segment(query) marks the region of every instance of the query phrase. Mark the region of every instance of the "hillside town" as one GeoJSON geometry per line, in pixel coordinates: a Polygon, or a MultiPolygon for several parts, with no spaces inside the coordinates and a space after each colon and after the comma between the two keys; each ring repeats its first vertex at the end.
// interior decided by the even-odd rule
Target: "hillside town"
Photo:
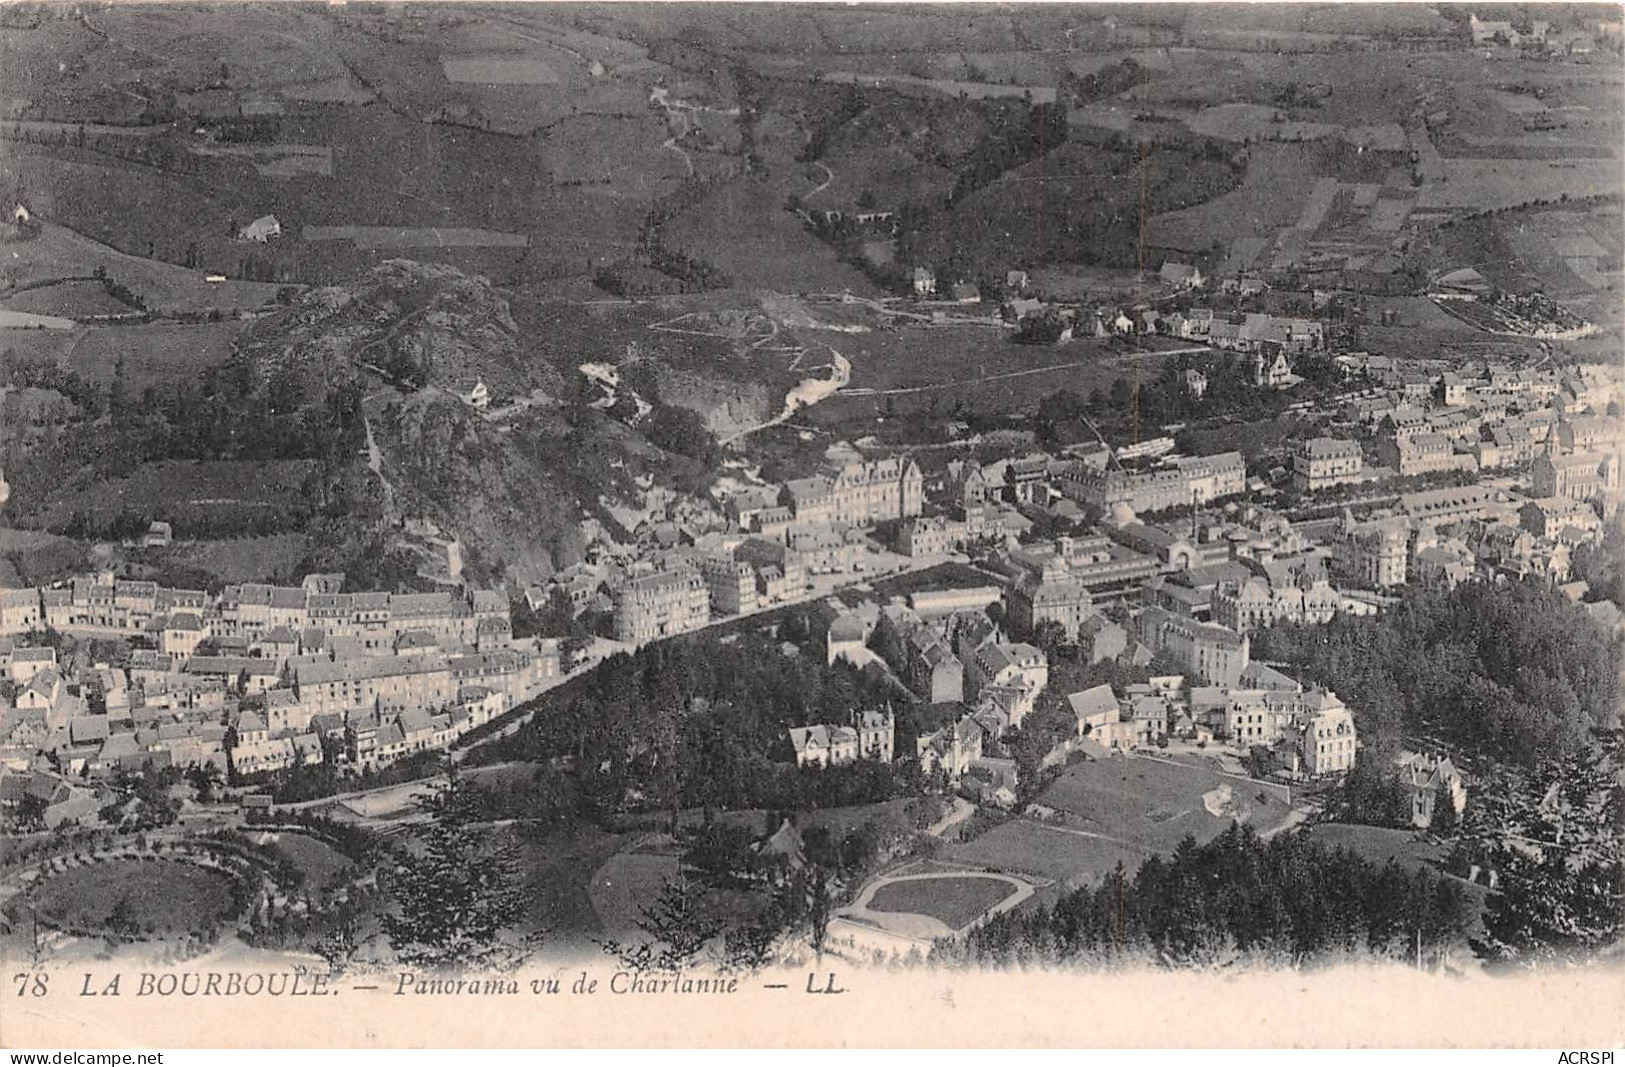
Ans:
{"type": "MultiPolygon", "coordinates": [[[[1077,644],[1090,662],[1171,663],[1180,673],[1137,688],[1062,694],[1077,712],[1077,730],[1055,757],[1185,745],[1230,752],[1238,767],[1256,747],[1271,752],[1270,772],[1292,780],[1334,777],[1350,769],[1360,739],[1344,701],[1250,658],[1249,634],[1281,622],[1325,625],[1338,615],[1375,616],[1405,584],[1516,580],[1535,574],[1614,629],[1620,613],[1569,578],[1570,554],[1601,539],[1605,516],[1619,506],[1619,376],[1602,367],[1563,372],[1491,364],[1424,375],[1385,359],[1338,354],[1351,389],[1317,414],[1324,433],[1288,442],[1285,468],[1250,474],[1242,454],[1177,455],[1168,440],[1017,453],[988,464],[956,459],[929,481],[908,454],[871,459],[842,443],[812,476],[743,489],[726,500],[728,529],[672,539],[612,568],[584,563],[521,595],[534,612],[562,597],[577,616],[595,611],[608,621],[597,651],[561,651],[560,637],[514,638],[509,593],[469,587],[430,593],[346,592],[343,574],[308,574],[300,586],[229,585],[216,595],[100,573],[55,586],[0,591],[7,797],[48,796],[44,825],[95,818],[97,785],[117,773],[197,769],[248,789],[324,762],[341,776],[364,776],[420,753],[445,750],[600,657],[790,605],[808,605],[824,630],[828,661],[882,662],[919,701],[964,703],[966,716],[900,751],[886,713],[854,708],[851,720],[790,730],[797,764],[916,759],[925,771],[1002,783],[1011,772],[986,751],[1034,710],[1049,681],[1044,645],[1077,644]],[[953,562],[968,563],[981,578],[880,600],[860,593],[875,579],[953,562]],[[1064,534],[1036,537],[1034,520],[1059,522],[1064,534]],[[1436,488],[1407,488],[1430,475],[1451,478],[1436,488]],[[877,628],[894,636],[880,656],[873,650],[877,628]]],[[[168,541],[166,524],[155,523],[146,543],[168,541]]]]}
{"type": "MultiPolygon", "coordinates": [[[[1373,974],[1382,988],[1459,1008],[1478,974],[1535,969],[1548,992],[1618,956],[1625,925],[1619,811],[1625,692],[1625,409],[1619,9],[1605,6],[1391,5],[459,5],[10,5],[0,10],[0,144],[0,834],[0,953],[30,982],[61,966],[171,976],[272,971],[343,990],[342,1025],[375,1046],[368,996],[558,990],[572,976],[642,992],[734,987],[770,1005],[936,974],[1150,975],[1373,974]]],[[[970,1010],[1072,1045],[1096,1009],[1051,1032],[995,981],[970,1010]]],[[[975,1041],[906,1012],[878,1043],[975,1041]]],[[[1294,1014],[1347,1045],[1371,1040],[1359,1013],[1294,1014]]],[[[1472,1045],[1443,1010],[1410,1043],[1472,1045]]],[[[1200,1007],[1246,1032],[1257,1012],[1204,995],[1200,1007]]],[[[486,1015],[424,1012],[450,1036],[486,1015]]]]}

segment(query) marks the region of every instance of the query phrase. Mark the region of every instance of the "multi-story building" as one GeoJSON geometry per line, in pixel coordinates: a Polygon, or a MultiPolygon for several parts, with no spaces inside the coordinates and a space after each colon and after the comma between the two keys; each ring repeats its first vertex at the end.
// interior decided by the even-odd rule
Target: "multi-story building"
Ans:
{"type": "Polygon", "coordinates": [[[806,569],[800,553],[782,543],[759,538],[750,538],[741,543],[735,550],[733,557],[751,567],[756,578],[759,603],[773,603],[795,598],[806,592],[806,569]]]}
{"type": "Polygon", "coordinates": [[[19,589],[0,589],[0,635],[18,635],[30,633],[44,628],[44,616],[40,591],[34,588],[19,589]]]}
{"type": "Polygon", "coordinates": [[[701,564],[701,572],[708,590],[712,609],[719,615],[747,614],[756,611],[759,605],[755,571],[749,563],[724,553],[706,556],[701,564]]]}
{"type": "Polygon", "coordinates": [[[964,699],[964,666],[945,641],[928,630],[920,635],[922,639],[917,646],[911,641],[907,672],[910,687],[929,703],[957,702],[964,699]]]}
{"type": "Polygon", "coordinates": [[[475,618],[469,603],[449,592],[440,591],[427,593],[400,594],[389,597],[389,629],[395,637],[407,631],[425,631],[447,645],[472,643],[475,637],[475,618]]]}
{"type": "Polygon", "coordinates": [[[1049,458],[1045,456],[1034,456],[1012,460],[1005,465],[1005,484],[1004,489],[1007,500],[1013,503],[1028,505],[1045,505],[1048,501],[1049,458]]]}
{"type": "MultiPolygon", "coordinates": [[[[1498,467],[1516,467],[1533,460],[1541,450],[1541,439],[1527,424],[1510,422],[1490,427],[1489,432],[1490,444],[1494,446],[1496,462],[1490,465],[1498,467]]],[[[1481,455],[1484,447],[1482,441],[1479,446],[1481,455]]]]}
{"type": "Polygon", "coordinates": [[[1242,634],[1283,622],[1320,625],[1328,622],[1338,613],[1342,597],[1325,580],[1276,587],[1261,578],[1252,578],[1242,582],[1221,582],[1210,595],[1213,622],[1242,634]]]}
{"type": "Polygon", "coordinates": [[[1622,431],[1620,419],[1608,416],[1566,417],[1556,424],[1557,445],[1562,451],[1570,453],[1610,452],[1615,451],[1625,444],[1625,435],[1622,431]]]}
{"type": "Polygon", "coordinates": [[[1049,665],[1045,653],[1030,644],[989,642],[977,650],[974,665],[981,694],[996,689],[1008,690],[1008,696],[1002,703],[1010,725],[1019,727],[1024,716],[1032,710],[1039,694],[1048,683],[1049,665]]]}
{"type": "Polygon", "coordinates": [[[303,587],[283,587],[252,583],[234,587],[228,586],[223,594],[221,608],[223,633],[253,637],[281,625],[296,630],[309,626],[308,593],[303,587]]]}
{"type": "Polygon", "coordinates": [[[962,547],[966,538],[966,524],[943,516],[916,517],[904,523],[899,534],[899,548],[902,553],[914,558],[944,556],[962,547]]]}
{"type": "Polygon", "coordinates": [[[982,756],[984,731],[974,717],[967,715],[954,724],[946,726],[932,734],[917,737],[916,752],[923,772],[930,774],[940,767],[951,780],[957,778],[982,756]]]}
{"type": "Polygon", "coordinates": [[[859,526],[920,515],[923,504],[923,477],[917,465],[905,457],[890,457],[874,461],[825,464],[813,478],[793,480],[786,485],[786,502],[794,511],[796,522],[803,525],[828,523],[859,526]]]}
{"type": "Polygon", "coordinates": [[[1157,608],[1146,608],[1140,612],[1137,622],[1142,642],[1155,651],[1165,652],[1186,670],[1197,675],[1210,685],[1235,685],[1249,662],[1250,645],[1248,637],[1222,626],[1200,623],[1157,608]]]}
{"type": "Polygon", "coordinates": [[[709,590],[700,572],[684,567],[628,580],[615,590],[613,616],[616,639],[639,644],[701,628],[709,621],[709,590]]]}
{"type": "Polygon", "coordinates": [[[1358,745],[1355,725],[1351,714],[1334,693],[1316,691],[1304,695],[1300,752],[1305,772],[1312,777],[1344,773],[1353,768],[1358,745]]]}
{"type": "Polygon", "coordinates": [[[789,729],[789,736],[798,766],[838,766],[866,759],[889,763],[893,759],[894,737],[894,718],[889,712],[870,710],[856,713],[852,726],[822,724],[789,729]]]}
{"type": "Polygon", "coordinates": [[[534,697],[559,676],[559,654],[556,642],[539,643],[536,652],[508,649],[450,657],[445,661],[455,689],[474,687],[485,689],[497,695],[503,712],[534,697]]]}
{"type": "Polygon", "coordinates": [[[1011,625],[1017,633],[1031,636],[1046,622],[1058,623],[1068,641],[1077,639],[1080,623],[1093,612],[1093,601],[1089,590],[1057,558],[1040,572],[1024,571],[1006,590],[1005,599],[1011,625]]]}
{"type": "Polygon", "coordinates": [[[1575,528],[1587,534],[1598,533],[1602,527],[1602,521],[1588,502],[1568,498],[1552,497],[1532,500],[1525,503],[1519,513],[1522,527],[1538,537],[1554,538],[1568,528],[1575,528]]]}
{"type": "Polygon", "coordinates": [[[848,764],[857,761],[860,752],[857,731],[847,726],[819,724],[811,726],[791,728],[788,732],[797,765],[825,767],[848,764]]]}
{"type": "Polygon", "coordinates": [[[1127,630],[1099,612],[1086,617],[1080,625],[1077,640],[1080,655],[1091,664],[1116,659],[1127,650],[1127,630]]]}
{"type": "Polygon", "coordinates": [[[1459,521],[1483,519],[1507,509],[1498,491],[1490,487],[1473,485],[1421,491],[1401,495],[1398,508],[1415,523],[1446,524],[1459,521]]]}
{"type": "Polygon", "coordinates": [[[1437,804],[1442,794],[1457,817],[1465,811],[1467,794],[1463,777],[1448,756],[1434,756],[1413,752],[1404,752],[1396,760],[1400,782],[1410,794],[1412,825],[1424,830],[1431,826],[1437,813],[1437,804]]]}
{"type": "Polygon", "coordinates": [[[1059,480],[1062,494],[1079,503],[1108,512],[1120,502],[1137,511],[1151,511],[1202,503],[1240,492],[1245,488],[1245,464],[1239,451],[1209,456],[1181,458],[1147,471],[1103,470],[1080,462],[1069,465],[1062,473],[1059,480]]]}
{"type": "Polygon", "coordinates": [[[1292,723],[1298,708],[1298,694],[1287,691],[1229,689],[1224,691],[1229,701],[1223,711],[1223,736],[1235,746],[1272,745],[1283,736],[1292,723]]]}
{"type": "Polygon", "coordinates": [[[314,714],[337,712],[358,708],[376,709],[381,711],[436,710],[451,702],[457,690],[447,658],[437,653],[409,656],[380,656],[336,661],[314,660],[297,662],[289,668],[299,703],[312,708],[314,714]]]}
{"type": "Polygon", "coordinates": [[[1384,587],[1402,585],[1406,582],[1410,532],[1410,522],[1404,517],[1357,522],[1345,511],[1343,522],[1332,532],[1332,567],[1346,578],[1369,586],[1384,587]]]}
{"type": "Polygon", "coordinates": [[[1390,436],[1379,439],[1378,450],[1381,461],[1405,477],[1476,467],[1476,461],[1470,453],[1456,454],[1451,437],[1432,433],[1416,433],[1403,436],[1390,436]]]}
{"type": "Polygon", "coordinates": [[[1292,474],[1294,487],[1303,492],[1312,492],[1338,485],[1360,481],[1363,468],[1363,454],[1358,442],[1328,437],[1317,437],[1300,442],[1292,453],[1292,474]]]}

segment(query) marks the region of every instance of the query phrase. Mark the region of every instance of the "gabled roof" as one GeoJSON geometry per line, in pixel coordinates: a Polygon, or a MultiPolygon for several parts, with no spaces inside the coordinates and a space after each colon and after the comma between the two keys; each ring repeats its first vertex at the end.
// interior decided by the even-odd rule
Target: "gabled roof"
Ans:
{"type": "Polygon", "coordinates": [[[1067,696],[1067,700],[1077,719],[1082,720],[1118,710],[1118,700],[1111,686],[1103,684],[1067,696]]]}

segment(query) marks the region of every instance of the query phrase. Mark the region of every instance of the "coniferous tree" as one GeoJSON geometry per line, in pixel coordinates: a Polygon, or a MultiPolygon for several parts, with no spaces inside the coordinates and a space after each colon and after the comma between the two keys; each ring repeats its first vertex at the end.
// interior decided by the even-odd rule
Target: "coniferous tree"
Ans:
{"type": "Polygon", "coordinates": [[[675,974],[702,962],[724,931],[724,924],[713,916],[705,906],[703,887],[680,875],[664,882],[655,900],[642,908],[642,915],[637,925],[647,940],[633,946],[612,940],[603,942],[604,950],[618,959],[629,972],[675,974]]]}
{"type": "Polygon", "coordinates": [[[451,769],[445,782],[420,803],[429,820],[422,837],[422,853],[402,850],[387,880],[394,907],[381,918],[385,933],[401,959],[414,966],[501,970],[517,967],[539,943],[538,935],[520,936],[514,931],[524,918],[528,903],[515,846],[493,842],[489,833],[475,825],[479,815],[477,793],[451,769]]]}
{"type": "Polygon", "coordinates": [[[1620,734],[1617,730],[1599,734],[1596,747],[1545,764],[1536,772],[1485,796],[1492,809],[1485,821],[1484,857],[1497,876],[1498,892],[1492,895],[1484,914],[1485,937],[1474,948],[1493,961],[1523,966],[1582,960],[1601,948],[1616,945],[1625,933],[1625,886],[1621,836],[1620,734]]]}

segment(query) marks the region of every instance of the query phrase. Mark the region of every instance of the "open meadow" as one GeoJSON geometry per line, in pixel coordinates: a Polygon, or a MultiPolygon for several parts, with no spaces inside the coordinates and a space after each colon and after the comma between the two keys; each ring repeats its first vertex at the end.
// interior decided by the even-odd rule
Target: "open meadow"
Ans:
{"type": "Polygon", "coordinates": [[[1026,818],[1017,818],[1001,824],[979,835],[972,841],[952,844],[943,850],[943,857],[960,863],[1045,877],[1070,887],[1092,883],[1122,864],[1128,874],[1133,874],[1148,853],[1138,846],[1100,836],[1091,836],[1026,818]]]}
{"type": "Polygon", "coordinates": [[[1288,811],[1285,788],[1223,774],[1204,768],[1147,757],[1126,757],[1082,762],[1069,767],[1040,797],[1038,803],[1068,814],[1067,827],[1101,834],[1116,841],[1160,852],[1169,851],[1188,835],[1203,844],[1239,820],[1263,832],[1285,819],[1288,811]]]}

